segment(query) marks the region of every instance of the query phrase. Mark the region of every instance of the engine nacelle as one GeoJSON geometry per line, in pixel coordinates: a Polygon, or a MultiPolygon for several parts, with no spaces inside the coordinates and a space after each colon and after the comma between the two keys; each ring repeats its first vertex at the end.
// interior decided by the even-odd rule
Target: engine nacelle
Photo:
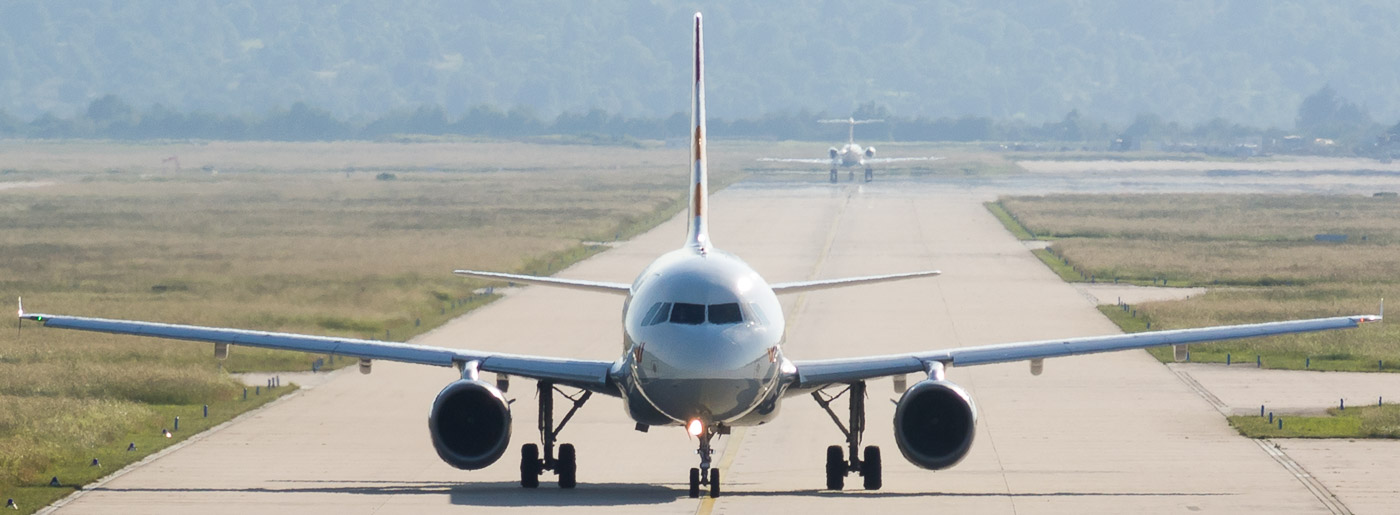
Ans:
{"type": "Polygon", "coordinates": [[[833,147],[829,148],[829,155],[830,159],[837,159],[839,156],[839,151],[836,147],[833,147]]]}
{"type": "Polygon", "coordinates": [[[508,447],[511,431],[511,418],[508,405],[500,391],[486,382],[467,380],[460,380],[450,384],[440,392],[433,404],[429,420],[429,428],[433,444],[441,459],[459,469],[474,470],[489,466],[500,458],[508,447]]]}
{"type": "Polygon", "coordinates": [[[971,448],[975,434],[976,418],[976,409],[969,395],[960,387],[950,382],[938,380],[926,380],[918,383],[904,393],[897,405],[894,420],[894,432],[899,449],[907,460],[922,468],[936,470],[950,467],[962,460],[971,448]]]}
{"type": "Polygon", "coordinates": [[[866,158],[871,158],[875,157],[876,153],[876,149],[873,147],[866,147],[864,154],[866,158]]]}

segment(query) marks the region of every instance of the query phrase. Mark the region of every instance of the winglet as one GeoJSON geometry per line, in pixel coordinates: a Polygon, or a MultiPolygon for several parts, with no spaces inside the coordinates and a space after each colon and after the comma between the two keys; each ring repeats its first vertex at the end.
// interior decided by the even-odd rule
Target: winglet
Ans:
{"type": "Polygon", "coordinates": [[[18,301],[18,318],[23,319],[24,317],[24,311],[22,303],[22,297],[17,297],[18,301]]]}
{"type": "Polygon", "coordinates": [[[708,201],[705,133],[706,122],[703,71],[702,15],[697,12],[694,18],[694,78],[692,100],[692,169],[689,205],[691,221],[688,231],[687,244],[702,251],[710,246],[707,221],[708,201]]]}

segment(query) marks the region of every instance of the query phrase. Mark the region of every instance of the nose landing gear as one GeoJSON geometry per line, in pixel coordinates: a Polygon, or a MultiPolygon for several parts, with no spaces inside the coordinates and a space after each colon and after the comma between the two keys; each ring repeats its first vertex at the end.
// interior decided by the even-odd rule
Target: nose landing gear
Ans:
{"type": "MultiPolygon", "coordinates": [[[[720,472],[718,468],[711,468],[711,462],[713,451],[711,441],[716,434],[728,434],[727,428],[723,427],[717,428],[701,427],[698,435],[695,435],[699,441],[697,453],[700,457],[700,463],[698,468],[691,468],[689,472],[689,498],[699,498],[702,485],[708,485],[709,495],[712,499],[720,496],[720,472]]],[[[694,420],[691,425],[698,424],[694,420]]]]}
{"type": "Polygon", "coordinates": [[[882,486],[882,461],[879,446],[865,446],[863,457],[859,454],[865,423],[866,384],[862,381],[850,384],[845,390],[827,397],[821,390],[812,392],[813,398],[829,415],[846,437],[850,460],[847,460],[841,446],[835,445],[827,447],[826,462],[826,485],[829,490],[843,490],[845,477],[854,471],[863,477],[863,487],[867,490],[879,490],[882,486]],[[844,424],[829,405],[843,395],[847,395],[849,407],[848,422],[844,424]]]}

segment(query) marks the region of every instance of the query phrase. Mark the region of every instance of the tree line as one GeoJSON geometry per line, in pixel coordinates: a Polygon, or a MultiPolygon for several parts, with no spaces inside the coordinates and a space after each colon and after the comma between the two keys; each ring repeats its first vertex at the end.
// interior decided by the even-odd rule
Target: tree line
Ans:
{"type": "MultiPolygon", "coordinates": [[[[171,139],[305,141],[374,140],[410,135],[453,135],[513,139],[546,136],[568,136],[599,143],[618,143],[686,137],[689,133],[690,114],[678,112],[667,117],[627,117],[596,109],[585,112],[566,112],[546,120],[524,105],[505,110],[484,104],[453,118],[441,106],[422,106],[412,110],[395,111],[365,122],[355,122],[302,102],[258,116],[235,116],[196,111],[180,112],[158,104],[142,110],[112,94],[91,102],[84,111],[67,118],[46,114],[27,122],[0,110],[0,137],[54,139],[165,140],[171,139]]],[[[1169,122],[1154,114],[1141,114],[1126,126],[1090,119],[1073,109],[1056,122],[1033,123],[976,116],[948,117],[899,117],[874,101],[862,105],[848,115],[858,119],[881,119],[887,123],[863,126],[857,135],[860,141],[1034,142],[1068,144],[1097,149],[1117,143],[1150,141],[1173,145],[1224,146],[1290,139],[1308,142],[1330,141],[1330,153],[1367,154],[1400,138],[1400,124],[1388,128],[1374,122],[1364,108],[1337,95],[1331,87],[1324,87],[1301,102],[1293,130],[1253,127],[1218,118],[1192,125],[1169,122]]],[[[708,120],[712,136],[720,138],[838,142],[846,137],[845,125],[815,123],[816,119],[843,118],[845,114],[798,110],[776,112],[753,118],[708,120]]]]}

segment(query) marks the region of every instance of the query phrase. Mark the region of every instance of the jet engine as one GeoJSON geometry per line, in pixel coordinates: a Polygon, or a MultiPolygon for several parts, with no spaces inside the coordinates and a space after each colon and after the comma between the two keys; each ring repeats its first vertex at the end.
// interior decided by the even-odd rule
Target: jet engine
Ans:
{"type": "Polygon", "coordinates": [[[429,428],[433,444],[441,459],[455,467],[468,470],[480,469],[490,465],[501,457],[509,444],[511,429],[511,418],[508,406],[500,391],[486,382],[475,380],[460,380],[450,384],[439,393],[433,404],[429,420],[429,428]]]}
{"type": "Polygon", "coordinates": [[[834,147],[830,147],[832,148],[829,148],[829,157],[834,160],[838,158],[839,156],[839,150],[834,147]]]}
{"type": "Polygon", "coordinates": [[[897,405],[894,418],[894,432],[899,449],[907,460],[925,469],[936,470],[951,467],[960,461],[970,449],[975,435],[976,409],[970,397],[961,387],[946,381],[929,379],[918,383],[904,393],[897,405]]]}
{"type": "Polygon", "coordinates": [[[876,153],[876,149],[873,147],[866,147],[864,154],[866,158],[871,158],[875,157],[876,153]]]}

